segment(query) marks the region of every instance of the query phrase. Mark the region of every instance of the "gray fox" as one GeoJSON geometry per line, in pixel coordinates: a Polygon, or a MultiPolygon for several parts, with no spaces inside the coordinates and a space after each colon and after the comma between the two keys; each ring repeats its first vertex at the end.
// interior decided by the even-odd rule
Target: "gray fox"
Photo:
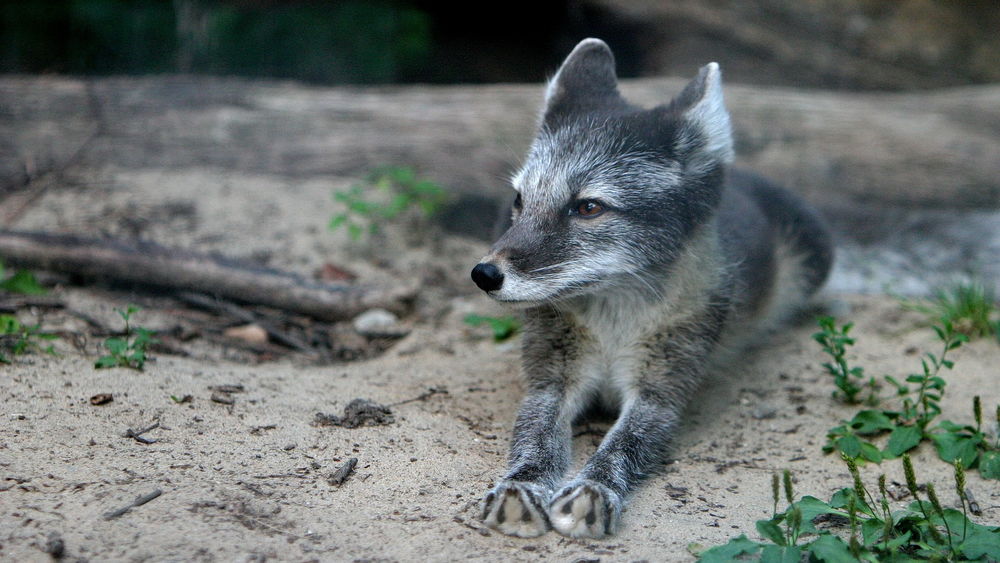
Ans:
{"type": "Polygon", "coordinates": [[[729,168],[733,155],[730,121],[723,100],[719,65],[708,63],[671,103],[647,110],[628,104],[618,92],[613,55],[604,41],[586,38],[569,54],[547,87],[537,138],[512,182],[516,193],[509,227],[472,272],[473,281],[492,298],[524,310],[523,371],[527,390],[514,425],[508,471],[482,501],[483,523],[512,536],[534,537],[552,528],[566,536],[600,538],[617,532],[625,497],[664,462],[684,408],[706,371],[724,355],[804,302],[824,281],[832,264],[832,239],[816,212],[788,192],[755,175],[729,168]],[[567,480],[573,422],[595,408],[616,413],[616,420],[582,470],[567,480]]]}

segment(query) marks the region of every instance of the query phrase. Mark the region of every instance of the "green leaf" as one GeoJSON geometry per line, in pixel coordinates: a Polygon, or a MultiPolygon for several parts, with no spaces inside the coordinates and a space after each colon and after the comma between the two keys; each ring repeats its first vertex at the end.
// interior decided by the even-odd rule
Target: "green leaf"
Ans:
{"type": "Polygon", "coordinates": [[[898,394],[903,395],[909,392],[909,388],[904,384],[900,383],[895,377],[888,375],[883,377],[891,384],[896,388],[898,394]]]}
{"type": "Polygon", "coordinates": [[[754,555],[762,548],[761,544],[751,541],[745,535],[741,535],[722,545],[711,548],[701,553],[698,560],[701,563],[730,563],[741,555],[754,555]]]}
{"type": "Polygon", "coordinates": [[[952,432],[932,433],[931,438],[935,443],[940,458],[949,463],[954,463],[955,459],[960,459],[964,467],[972,467],[975,462],[978,455],[978,446],[982,441],[981,435],[975,435],[971,436],[952,432]]]}
{"type": "Polygon", "coordinates": [[[851,554],[849,546],[837,536],[826,534],[821,536],[807,546],[809,554],[817,560],[829,563],[853,563],[858,560],[851,554]]]}
{"type": "Polygon", "coordinates": [[[95,363],[95,368],[100,369],[116,367],[119,365],[118,359],[112,356],[101,356],[95,363]]]}
{"type": "Polygon", "coordinates": [[[892,430],[895,426],[893,421],[881,411],[877,410],[863,410],[856,414],[849,424],[856,434],[865,435],[875,434],[885,430],[892,430]]]}
{"type": "Polygon", "coordinates": [[[17,318],[11,315],[0,315],[0,335],[4,335],[19,334],[22,330],[22,325],[17,319],[17,318]]]}
{"type": "Polygon", "coordinates": [[[520,327],[520,322],[515,318],[510,316],[496,317],[474,314],[469,314],[464,318],[464,322],[472,326],[478,326],[484,324],[489,325],[493,332],[494,341],[502,341],[512,336],[520,327]]]}
{"type": "Polygon", "coordinates": [[[868,442],[861,442],[861,457],[874,463],[881,463],[884,459],[880,450],[874,445],[868,442]]]}
{"type": "Polygon", "coordinates": [[[756,529],[761,535],[775,544],[782,546],[786,545],[786,539],[784,533],[774,520],[758,520],[756,523],[756,529]]]}
{"type": "Polygon", "coordinates": [[[888,443],[885,451],[893,457],[897,457],[917,446],[920,442],[923,436],[921,429],[915,426],[897,426],[890,435],[888,443]]]}
{"type": "Polygon", "coordinates": [[[878,518],[872,517],[863,521],[861,527],[863,545],[867,546],[871,546],[877,541],[881,539],[884,529],[884,521],[878,518]]]}
{"type": "Polygon", "coordinates": [[[136,327],[134,330],[135,336],[131,347],[144,349],[149,345],[157,343],[159,342],[154,338],[155,332],[141,327],[136,327]]]}
{"type": "Polygon", "coordinates": [[[125,339],[115,337],[113,338],[109,338],[105,340],[104,345],[111,353],[112,355],[117,356],[123,355],[127,349],[127,343],[125,339]]]}
{"type": "Polygon", "coordinates": [[[832,495],[829,505],[833,508],[841,509],[845,509],[848,507],[850,499],[854,495],[853,488],[843,488],[832,495]]]}
{"type": "Polygon", "coordinates": [[[7,279],[0,282],[0,289],[15,293],[33,295],[45,294],[47,292],[37,281],[31,272],[24,270],[17,270],[14,275],[7,279]]]}
{"type": "Polygon", "coordinates": [[[900,547],[909,543],[912,532],[908,529],[907,531],[892,539],[891,539],[885,544],[888,551],[892,552],[900,547]]]}
{"type": "Polygon", "coordinates": [[[857,458],[861,452],[861,443],[859,438],[854,435],[847,435],[836,440],[837,449],[850,458],[857,458]]]}
{"type": "Polygon", "coordinates": [[[328,226],[328,230],[335,230],[345,223],[348,220],[348,216],[345,214],[341,214],[333,217],[330,222],[328,226]]]}
{"type": "Polygon", "coordinates": [[[816,517],[825,514],[832,514],[847,517],[847,513],[843,511],[835,509],[827,503],[815,497],[807,495],[803,497],[793,505],[801,511],[802,517],[801,531],[806,532],[816,533],[816,529],[812,522],[816,517]]]}
{"type": "Polygon", "coordinates": [[[765,545],[762,550],[760,560],[761,563],[799,563],[802,556],[802,548],[794,546],[765,545]]]}
{"type": "Polygon", "coordinates": [[[988,479],[996,479],[1000,480],[1000,452],[996,451],[987,451],[981,453],[980,456],[978,469],[982,477],[988,479]]]}
{"type": "Polygon", "coordinates": [[[944,429],[945,431],[955,433],[964,432],[966,431],[974,434],[975,430],[972,426],[961,425],[953,422],[949,420],[940,420],[939,427],[944,429]]]}
{"type": "Polygon", "coordinates": [[[959,550],[965,558],[972,560],[980,559],[985,557],[990,561],[1000,561],[1000,528],[989,529],[988,527],[973,524],[966,538],[959,547],[959,550]]]}

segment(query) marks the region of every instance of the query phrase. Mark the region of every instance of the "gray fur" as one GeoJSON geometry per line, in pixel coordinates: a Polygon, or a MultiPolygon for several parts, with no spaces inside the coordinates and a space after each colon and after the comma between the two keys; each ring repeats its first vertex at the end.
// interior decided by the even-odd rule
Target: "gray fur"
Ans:
{"type": "Polygon", "coordinates": [[[520,195],[510,226],[482,261],[496,266],[503,275],[501,287],[487,291],[493,298],[524,309],[523,373],[528,388],[515,423],[507,473],[483,500],[484,523],[507,534],[530,538],[551,529],[572,537],[604,537],[617,531],[624,501],[640,482],[663,462],[688,400],[710,366],[754,328],[758,332],[809,297],[824,281],[833,259],[829,235],[816,214],[807,205],[763,179],[743,172],[729,172],[733,144],[717,64],[708,64],[672,103],[645,111],[629,104],[618,93],[612,53],[602,41],[588,38],[574,49],[550,83],[537,137],[512,184],[520,195]],[[619,414],[615,423],[584,467],[567,480],[573,422],[595,404],[619,414]],[[603,212],[587,217],[578,211],[585,202],[598,202],[603,212]]]}

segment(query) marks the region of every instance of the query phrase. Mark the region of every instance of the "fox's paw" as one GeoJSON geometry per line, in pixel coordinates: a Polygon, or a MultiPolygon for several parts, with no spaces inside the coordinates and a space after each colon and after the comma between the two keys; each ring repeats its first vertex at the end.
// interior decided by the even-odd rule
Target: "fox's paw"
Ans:
{"type": "Polygon", "coordinates": [[[615,534],[619,524],[623,501],[619,495],[607,487],[593,481],[580,480],[569,483],[558,492],[551,502],[548,513],[553,528],[561,534],[576,538],[600,538],[615,534]]]}
{"type": "Polygon", "coordinates": [[[517,481],[502,481],[483,498],[482,511],[482,521],[489,527],[510,535],[522,537],[535,537],[543,534],[551,528],[545,508],[551,495],[551,491],[536,484],[517,481]]]}

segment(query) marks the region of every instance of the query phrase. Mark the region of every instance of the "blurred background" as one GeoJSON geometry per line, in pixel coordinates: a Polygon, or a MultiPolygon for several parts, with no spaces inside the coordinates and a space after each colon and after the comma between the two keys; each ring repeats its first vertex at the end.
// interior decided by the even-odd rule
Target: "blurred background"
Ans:
{"type": "Polygon", "coordinates": [[[622,77],[688,75],[707,60],[719,60],[732,82],[824,88],[904,90],[993,82],[1000,78],[1000,9],[996,0],[669,0],[555,0],[542,2],[448,3],[430,1],[160,0],[18,0],[0,5],[0,71],[7,73],[51,73],[81,75],[188,73],[293,79],[318,84],[453,83],[539,82],[582,36],[603,37],[616,52],[622,77]]]}
{"type": "MultiPolygon", "coordinates": [[[[492,225],[509,207],[509,179],[531,141],[544,81],[581,38],[604,38],[615,54],[626,96],[644,107],[666,102],[709,60],[721,63],[734,127],[737,162],[785,185],[818,206],[836,230],[841,251],[833,288],[843,291],[922,293],[956,272],[1000,281],[1000,13],[998,0],[565,0],[454,4],[422,0],[318,1],[228,0],[25,0],[0,2],[0,229],[53,230],[159,240],[179,246],[245,257],[273,256],[272,265],[308,270],[321,254],[339,253],[347,243],[321,227],[343,209],[354,185],[386,165],[439,185],[448,198],[435,221],[447,233],[475,239],[477,253],[495,234],[492,225]],[[310,213],[313,232],[298,227],[310,213]]],[[[456,262],[456,281],[466,285],[464,267],[456,262]]]]}

